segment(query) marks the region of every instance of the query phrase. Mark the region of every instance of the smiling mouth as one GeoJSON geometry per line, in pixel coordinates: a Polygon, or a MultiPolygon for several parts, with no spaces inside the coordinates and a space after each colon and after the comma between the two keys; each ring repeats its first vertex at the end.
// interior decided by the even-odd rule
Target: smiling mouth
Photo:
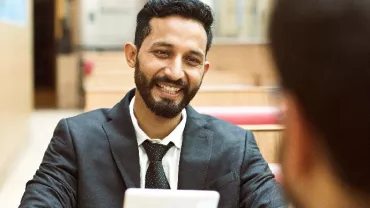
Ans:
{"type": "Polygon", "coordinates": [[[156,84],[157,88],[158,87],[163,91],[169,94],[176,95],[182,88],[170,86],[165,85],[161,84],[156,84]]]}

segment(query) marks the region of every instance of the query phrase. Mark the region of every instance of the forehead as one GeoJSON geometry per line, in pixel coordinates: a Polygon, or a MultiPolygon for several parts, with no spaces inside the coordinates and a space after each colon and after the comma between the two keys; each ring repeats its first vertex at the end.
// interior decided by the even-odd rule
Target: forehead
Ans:
{"type": "Polygon", "coordinates": [[[150,23],[151,31],[148,37],[144,40],[143,45],[150,47],[154,43],[159,41],[163,41],[173,45],[174,47],[191,49],[203,51],[205,53],[207,42],[207,35],[205,30],[202,24],[194,20],[185,18],[178,16],[170,16],[163,18],[153,18],[150,23]]]}

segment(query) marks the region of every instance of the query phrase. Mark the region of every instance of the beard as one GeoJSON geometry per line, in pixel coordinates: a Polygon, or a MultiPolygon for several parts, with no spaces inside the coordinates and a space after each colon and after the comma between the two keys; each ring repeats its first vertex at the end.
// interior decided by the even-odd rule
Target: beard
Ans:
{"type": "Polygon", "coordinates": [[[166,76],[156,76],[149,80],[141,70],[140,65],[139,59],[137,57],[137,62],[135,68],[134,81],[135,79],[136,88],[140,94],[146,105],[156,116],[168,119],[174,118],[181,113],[182,110],[187,106],[197,93],[201,85],[203,77],[202,78],[200,84],[194,88],[190,88],[189,83],[184,80],[177,80],[175,81],[166,76]],[[183,94],[182,99],[177,104],[175,100],[166,98],[162,98],[158,101],[154,98],[152,94],[152,89],[159,83],[169,83],[182,88],[181,90],[183,94]]]}

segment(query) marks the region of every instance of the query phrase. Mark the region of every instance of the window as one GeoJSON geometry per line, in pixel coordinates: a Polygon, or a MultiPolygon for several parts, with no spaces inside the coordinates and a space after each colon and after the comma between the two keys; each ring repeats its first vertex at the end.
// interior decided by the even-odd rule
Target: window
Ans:
{"type": "Polygon", "coordinates": [[[275,0],[201,0],[211,6],[215,14],[214,34],[215,38],[215,43],[220,42],[237,42],[235,43],[243,42],[247,43],[262,42],[267,42],[267,29],[269,21],[269,17],[273,4],[275,0]]]}

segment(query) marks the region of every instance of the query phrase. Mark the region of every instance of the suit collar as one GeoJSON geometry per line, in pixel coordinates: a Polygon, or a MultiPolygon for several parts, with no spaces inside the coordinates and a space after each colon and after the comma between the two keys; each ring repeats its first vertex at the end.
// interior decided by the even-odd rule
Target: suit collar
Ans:
{"type": "MultiPolygon", "coordinates": [[[[185,129],[184,129],[179,168],[178,185],[178,189],[204,189],[209,164],[211,157],[213,138],[213,131],[206,129],[207,122],[204,117],[194,110],[191,106],[187,106],[186,109],[187,116],[185,129]]],[[[102,126],[107,136],[111,149],[113,157],[124,180],[127,188],[140,187],[140,167],[138,145],[129,110],[129,104],[135,93],[135,89],[131,89],[122,100],[111,109],[108,115],[110,120],[102,126]]]]}
{"type": "Polygon", "coordinates": [[[112,154],[114,159],[121,174],[125,182],[127,188],[140,188],[140,170],[139,155],[138,146],[134,129],[130,115],[129,110],[129,103],[133,96],[134,96],[135,90],[131,90],[122,100],[111,109],[108,116],[110,120],[102,126],[107,136],[111,149],[112,154]]]}
{"type": "Polygon", "coordinates": [[[205,185],[209,165],[211,158],[213,139],[213,131],[206,128],[207,121],[204,118],[204,117],[194,110],[191,106],[187,106],[186,109],[188,116],[187,122],[184,133],[183,140],[183,146],[181,152],[179,168],[178,189],[199,190],[205,189],[206,183],[205,185]]]}

